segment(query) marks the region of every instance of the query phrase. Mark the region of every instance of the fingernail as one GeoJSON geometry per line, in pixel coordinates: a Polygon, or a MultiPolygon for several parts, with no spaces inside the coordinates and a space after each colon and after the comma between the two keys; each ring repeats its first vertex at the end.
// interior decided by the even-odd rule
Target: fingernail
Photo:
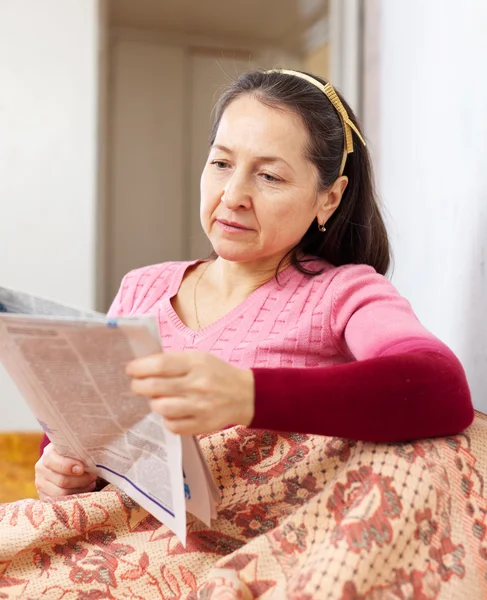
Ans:
{"type": "Polygon", "coordinates": [[[76,465],[72,467],[72,473],[76,475],[80,475],[83,474],[84,470],[80,465],[76,465]]]}
{"type": "Polygon", "coordinates": [[[96,480],[91,484],[90,485],[88,489],[91,491],[93,491],[96,487],[97,483],[96,480]]]}

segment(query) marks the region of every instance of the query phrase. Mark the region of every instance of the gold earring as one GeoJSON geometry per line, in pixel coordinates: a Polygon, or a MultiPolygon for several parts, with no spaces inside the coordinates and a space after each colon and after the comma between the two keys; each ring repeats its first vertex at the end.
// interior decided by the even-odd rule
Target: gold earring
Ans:
{"type": "Polygon", "coordinates": [[[324,232],[326,231],[326,227],[325,224],[318,224],[318,228],[320,232],[324,232]]]}

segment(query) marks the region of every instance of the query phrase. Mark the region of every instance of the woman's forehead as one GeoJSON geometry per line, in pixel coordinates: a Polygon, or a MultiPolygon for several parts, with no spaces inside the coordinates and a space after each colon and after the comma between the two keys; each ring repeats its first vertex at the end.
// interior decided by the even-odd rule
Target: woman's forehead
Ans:
{"type": "Polygon", "coordinates": [[[279,151],[298,155],[302,155],[304,148],[308,141],[307,131],[299,116],[284,108],[268,106],[255,97],[248,95],[243,95],[230,103],[223,113],[216,135],[215,143],[232,149],[234,145],[262,150],[267,148],[267,152],[272,151],[279,151]]]}

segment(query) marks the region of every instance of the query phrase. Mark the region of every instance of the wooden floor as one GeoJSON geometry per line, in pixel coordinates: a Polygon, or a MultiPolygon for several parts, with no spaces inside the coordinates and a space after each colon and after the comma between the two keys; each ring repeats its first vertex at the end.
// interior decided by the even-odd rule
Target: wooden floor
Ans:
{"type": "Polygon", "coordinates": [[[34,483],[34,466],[39,456],[39,447],[42,435],[37,433],[0,433],[0,503],[9,502],[25,498],[36,498],[37,494],[34,483]]]}

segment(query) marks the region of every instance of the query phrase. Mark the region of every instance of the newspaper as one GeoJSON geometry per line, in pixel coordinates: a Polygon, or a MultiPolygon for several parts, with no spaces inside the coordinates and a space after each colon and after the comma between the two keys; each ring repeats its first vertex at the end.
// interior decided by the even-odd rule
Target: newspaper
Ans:
{"type": "Polygon", "coordinates": [[[173,531],[184,545],[186,540],[186,510],[210,526],[211,517],[215,517],[219,494],[195,437],[175,435],[167,429],[162,418],[149,410],[148,402],[132,393],[125,366],[131,359],[162,351],[156,319],[147,316],[111,318],[97,312],[80,310],[37,297],[0,287],[0,360],[19,389],[44,431],[60,454],[81,460],[89,471],[116,485],[173,531]]]}

